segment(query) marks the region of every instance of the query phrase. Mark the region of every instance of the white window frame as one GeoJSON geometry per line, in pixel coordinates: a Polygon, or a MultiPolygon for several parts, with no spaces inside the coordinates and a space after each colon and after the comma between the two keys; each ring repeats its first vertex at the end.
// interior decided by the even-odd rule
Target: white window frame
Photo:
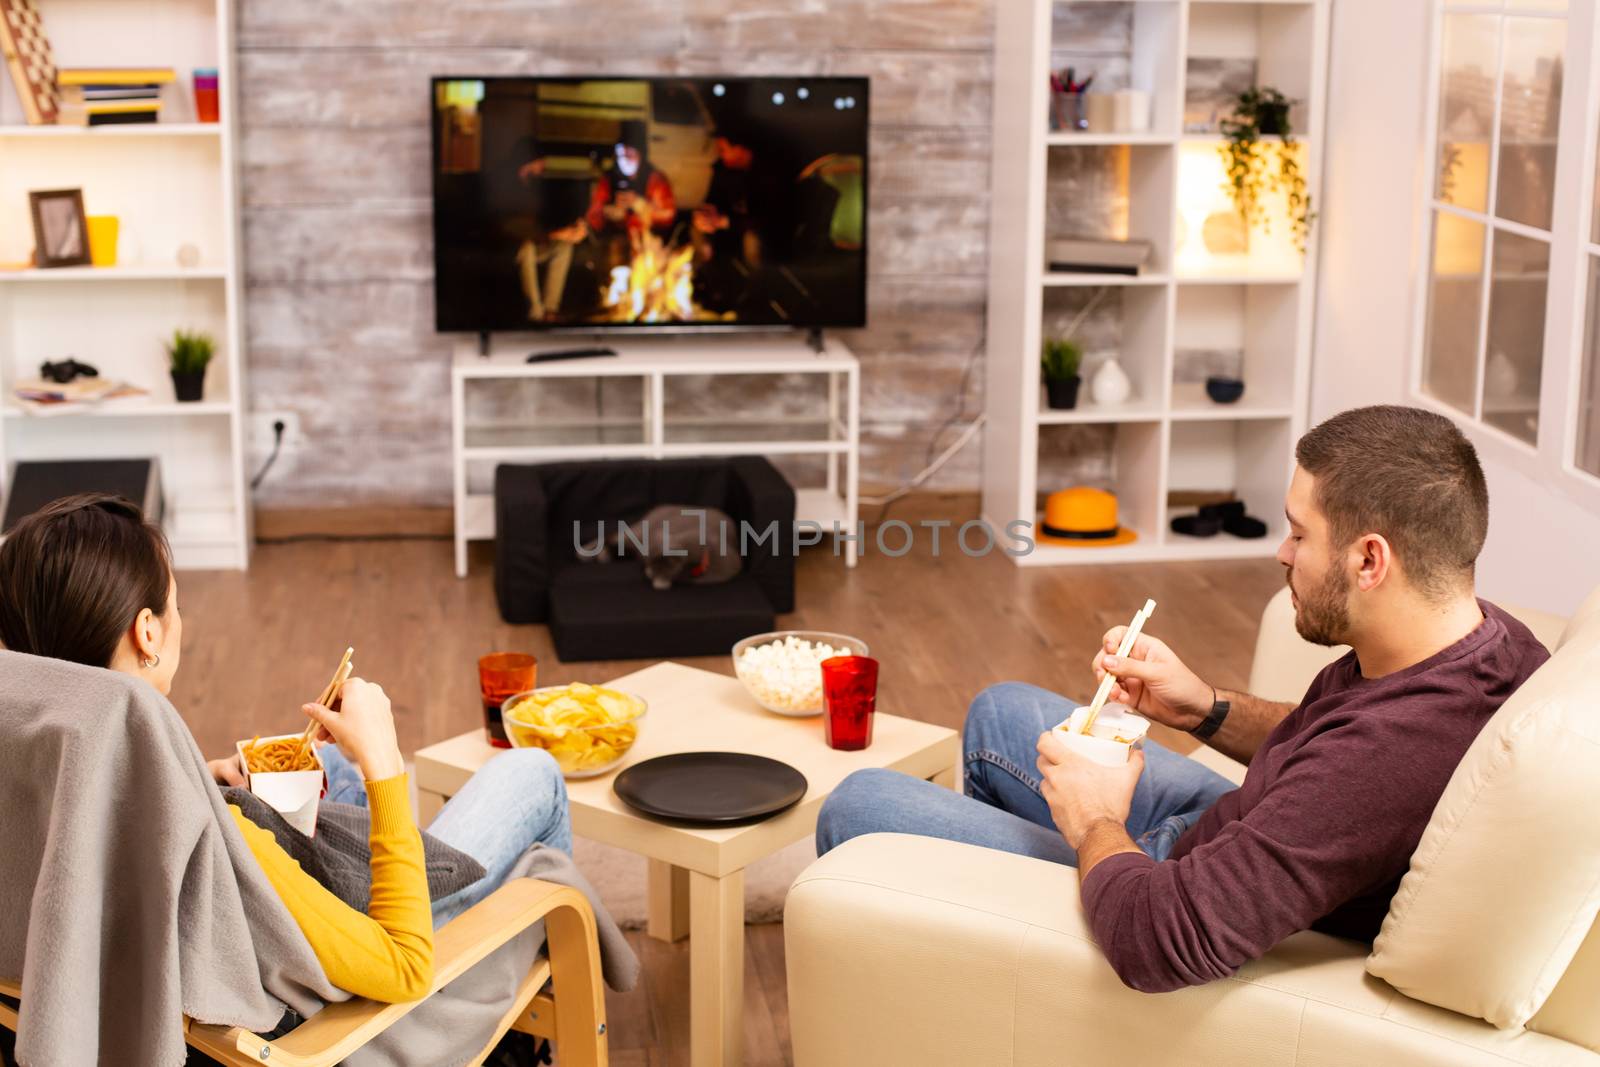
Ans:
{"type": "MultiPolygon", "coordinates": [[[[1600,513],[1600,478],[1577,467],[1576,457],[1590,258],[1600,261],[1600,244],[1589,241],[1593,219],[1597,136],[1600,132],[1600,18],[1600,0],[1571,0],[1565,13],[1507,9],[1505,2],[1480,3],[1432,0],[1426,95],[1423,182],[1420,191],[1418,276],[1408,381],[1409,401],[1445,415],[1459,424],[1485,460],[1503,465],[1600,513]],[[1498,88],[1489,145],[1492,169],[1483,213],[1440,204],[1435,195],[1444,17],[1457,14],[1563,18],[1567,25],[1550,240],[1550,255],[1536,446],[1481,420],[1481,410],[1466,413],[1429,395],[1423,387],[1426,358],[1425,345],[1435,210],[1451,213],[1500,231],[1543,237],[1542,231],[1495,217],[1500,136],[1500,100],[1498,88]]],[[[1483,287],[1480,306],[1478,376],[1483,376],[1493,264],[1492,243],[1485,249],[1483,287]]],[[[1473,405],[1481,409],[1483,387],[1480,381],[1473,405]]],[[[1496,62],[1504,67],[1503,38],[1496,62]]]]}

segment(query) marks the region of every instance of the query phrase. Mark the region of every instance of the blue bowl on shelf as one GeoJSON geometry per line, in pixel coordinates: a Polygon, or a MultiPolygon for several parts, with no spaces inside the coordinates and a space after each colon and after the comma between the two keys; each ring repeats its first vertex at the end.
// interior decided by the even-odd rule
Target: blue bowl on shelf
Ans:
{"type": "Polygon", "coordinates": [[[1205,392],[1210,399],[1219,404],[1229,404],[1237,402],[1244,395],[1245,383],[1241,379],[1219,376],[1211,376],[1205,380],[1205,392]]]}

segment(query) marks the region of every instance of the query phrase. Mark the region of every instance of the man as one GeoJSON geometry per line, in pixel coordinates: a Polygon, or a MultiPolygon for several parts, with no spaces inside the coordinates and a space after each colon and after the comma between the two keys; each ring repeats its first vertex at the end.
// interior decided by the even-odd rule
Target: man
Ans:
{"type": "Polygon", "coordinates": [[[533,322],[559,321],[576,248],[589,234],[586,218],[566,204],[563,197],[549,195],[548,160],[536,136],[528,135],[518,141],[512,152],[517,182],[523,194],[514,224],[528,234],[520,243],[516,256],[522,290],[528,302],[527,318],[533,322]],[[544,270],[543,281],[540,277],[541,266],[544,270]]]}
{"type": "Polygon", "coordinates": [[[1312,928],[1358,940],[1374,938],[1435,805],[1459,760],[1492,713],[1549,656],[1525,627],[1473,593],[1474,564],[1487,532],[1487,489],[1474,450],[1450,420],[1421,410],[1387,406],[1348,410],[1313,429],[1300,440],[1286,509],[1290,532],[1277,553],[1292,591],[1297,630],[1309,641],[1353,649],[1318,675],[1297,707],[1211,687],[1155,636],[1141,636],[1125,660],[1114,656],[1124,630],[1110,630],[1092,665],[1118,677],[1111,696],[1158,723],[1186,731],[1250,767],[1240,789],[1193,761],[1150,743],[1124,767],[1106,768],[1075,756],[1048,733],[1074,706],[1063,697],[1016,683],[986,689],[973,703],[965,728],[966,796],[889,772],[862,772],[846,780],[824,808],[817,828],[819,853],[861,833],[888,831],[930,834],[1077,865],[1086,915],[1112,966],[1127,985],[1154,993],[1225,977],[1296,931],[1312,928]]]}
{"type": "Polygon", "coordinates": [[[649,161],[646,123],[635,118],[621,122],[612,166],[594,181],[587,221],[590,229],[599,234],[613,234],[621,230],[633,234],[647,222],[650,229],[663,231],[671,227],[676,215],[676,203],[670,180],[649,161]]]}

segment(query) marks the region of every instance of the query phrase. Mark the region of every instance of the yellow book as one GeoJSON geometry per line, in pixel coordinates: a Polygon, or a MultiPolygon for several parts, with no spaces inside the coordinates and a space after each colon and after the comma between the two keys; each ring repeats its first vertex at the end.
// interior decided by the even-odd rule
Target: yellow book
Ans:
{"type": "Polygon", "coordinates": [[[170,68],[76,68],[59,70],[56,83],[61,86],[86,85],[141,85],[170,83],[176,80],[176,72],[170,68]]]}
{"type": "Polygon", "coordinates": [[[61,108],[62,112],[71,111],[89,114],[101,114],[143,112],[157,112],[161,111],[162,101],[153,99],[142,99],[140,100],[118,100],[96,101],[85,104],[64,104],[61,108]]]}

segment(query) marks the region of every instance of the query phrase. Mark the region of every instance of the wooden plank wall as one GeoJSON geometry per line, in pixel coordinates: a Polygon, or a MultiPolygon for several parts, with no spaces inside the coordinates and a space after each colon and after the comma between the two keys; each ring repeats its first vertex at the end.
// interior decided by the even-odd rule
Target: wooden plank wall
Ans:
{"type": "MultiPolygon", "coordinates": [[[[291,409],[300,412],[303,446],[284,457],[257,494],[268,506],[437,505],[449,503],[448,340],[433,333],[427,79],[433,73],[797,73],[867,75],[873,78],[870,325],[846,337],[864,361],[864,482],[894,484],[920,470],[931,431],[954,412],[963,367],[982,343],[987,255],[993,0],[451,0],[239,0],[239,24],[249,401],[254,410],[291,409]]],[[[978,448],[970,445],[935,484],[976,488],[978,448]]],[[[750,383],[742,400],[752,409],[785,407],[785,392],[750,383]]],[[[976,368],[968,395],[967,412],[981,411],[982,368],[976,368]]],[[[570,391],[547,396],[549,404],[595,403],[570,391]]],[[[507,396],[474,396],[474,407],[504,408],[507,396]]],[[[606,404],[637,411],[621,389],[606,404]]],[[[1110,51],[1126,28],[1112,24],[1110,51]]]]}

